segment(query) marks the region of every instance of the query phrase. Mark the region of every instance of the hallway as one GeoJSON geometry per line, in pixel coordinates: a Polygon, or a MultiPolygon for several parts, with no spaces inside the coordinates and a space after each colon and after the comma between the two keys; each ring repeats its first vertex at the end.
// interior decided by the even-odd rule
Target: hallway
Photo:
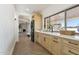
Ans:
{"type": "Polygon", "coordinates": [[[20,33],[20,39],[19,37],[20,41],[16,43],[14,50],[13,55],[49,55],[49,53],[43,48],[39,45],[35,43],[33,43],[29,40],[31,39],[25,36],[27,35],[24,33],[20,33]]]}

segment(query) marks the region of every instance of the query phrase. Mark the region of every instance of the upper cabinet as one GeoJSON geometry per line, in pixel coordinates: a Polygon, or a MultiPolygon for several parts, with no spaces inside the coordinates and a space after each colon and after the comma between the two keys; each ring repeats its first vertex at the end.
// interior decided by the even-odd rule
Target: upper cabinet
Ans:
{"type": "Polygon", "coordinates": [[[41,30],[42,28],[42,15],[39,13],[34,13],[32,16],[32,20],[35,20],[35,30],[41,30]]]}

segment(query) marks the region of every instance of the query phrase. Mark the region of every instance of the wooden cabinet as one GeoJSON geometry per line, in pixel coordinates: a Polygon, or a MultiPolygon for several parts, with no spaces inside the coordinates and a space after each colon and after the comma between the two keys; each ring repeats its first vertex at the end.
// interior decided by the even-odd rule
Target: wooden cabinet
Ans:
{"type": "Polygon", "coordinates": [[[36,32],[35,33],[35,41],[42,45],[42,46],[45,45],[44,42],[44,35],[42,33],[36,32]]]}
{"type": "Polygon", "coordinates": [[[39,33],[37,32],[35,32],[35,39],[34,37],[35,41],[35,42],[39,40],[39,33]]]}
{"type": "Polygon", "coordinates": [[[46,45],[44,43],[44,34],[40,33],[39,35],[40,37],[39,41],[41,42],[39,42],[42,46],[46,45]]]}
{"type": "Polygon", "coordinates": [[[51,52],[56,55],[61,54],[61,38],[54,36],[49,37],[51,38],[51,52]]]}
{"type": "Polygon", "coordinates": [[[79,41],[67,39],[66,38],[62,38],[60,37],[47,34],[36,32],[35,35],[35,37],[36,35],[35,40],[39,43],[51,53],[55,55],[62,55],[60,54],[67,55],[79,55],[79,41]]]}
{"type": "Polygon", "coordinates": [[[67,39],[65,39],[64,38],[63,43],[70,45],[68,46],[72,46],[76,48],[79,48],[79,41],[67,39]]]}
{"type": "Polygon", "coordinates": [[[49,50],[50,48],[50,42],[51,44],[50,39],[50,35],[44,34],[44,41],[43,41],[44,43],[44,47],[49,50]]]}
{"type": "Polygon", "coordinates": [[[36,34],[37,38],[37,42],[39,43],[51,53],[54,54],[60,54],[60,47],[61,49],[60,45],[61,41],[60,43],[61,39],[60,38],[52,36],[47,34],[40,33],[38,34],[40,35],[36,34]]]}
{"type": "Polygon", "coordinates": [[[41,40],[40,41],[41,37],[41,36],[39,32],[35,32],[35,42],[39,42],[40,44],[41,40]]]}
{"type": "Polygon", "coordinates": [[[79,55],[79,41],[72,40],[68,39],[63,39],[62,42],[63,47],[62,45],[63,48],[62,49],[62,54],[71,55],[79,55]]]}
{"type": "Polygon", "coordinates": [[[76,49],[71,46],[71,47],[67,45],[64,45],[63,48],[63,54],[66,55],[79,55],[79,49],[76,49]]]}

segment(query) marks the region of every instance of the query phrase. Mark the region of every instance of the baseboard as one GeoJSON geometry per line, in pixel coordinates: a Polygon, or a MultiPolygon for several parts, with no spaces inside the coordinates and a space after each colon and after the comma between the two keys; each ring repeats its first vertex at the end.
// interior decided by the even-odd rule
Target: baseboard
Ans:
{"type": "Polygon", "coordinates": [[[15,41],[12,48],[11,49],[10,53],[8,54],[13,55],[13,53],[15,46],[16,42],[19,42],[19,40],[17,41],[16,39],[15,41]]]}

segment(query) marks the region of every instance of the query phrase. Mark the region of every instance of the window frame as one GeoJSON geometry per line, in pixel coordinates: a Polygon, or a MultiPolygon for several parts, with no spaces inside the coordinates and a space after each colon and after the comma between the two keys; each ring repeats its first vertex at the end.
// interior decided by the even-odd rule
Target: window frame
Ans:
{"type": "MultiPolygon", "coordinates": [[[[49,22],[51,19],[50,18],[54,16],[63,12],[64,12],[64,20],[65,26],[65,30],[67,30],[68,26],[67,28],[67,11],[68,11],[77,7],[79,7],[79,4],[76,5],[66,9],[54,14],[44,18],[44,22],[47,17],[48,19],[49,17],[49,22]]],[[[78,28],[76,27],[68,27],[70,28],[78,28]]],[[[78,34],[79,34],[79,33],[75,33],[78,34]]],[[[46,23],[44,23],[44,24],[45,24],[46,23]]],[[[57,32],[58,32],[58,31],[57,30],[57,32]]]]}

